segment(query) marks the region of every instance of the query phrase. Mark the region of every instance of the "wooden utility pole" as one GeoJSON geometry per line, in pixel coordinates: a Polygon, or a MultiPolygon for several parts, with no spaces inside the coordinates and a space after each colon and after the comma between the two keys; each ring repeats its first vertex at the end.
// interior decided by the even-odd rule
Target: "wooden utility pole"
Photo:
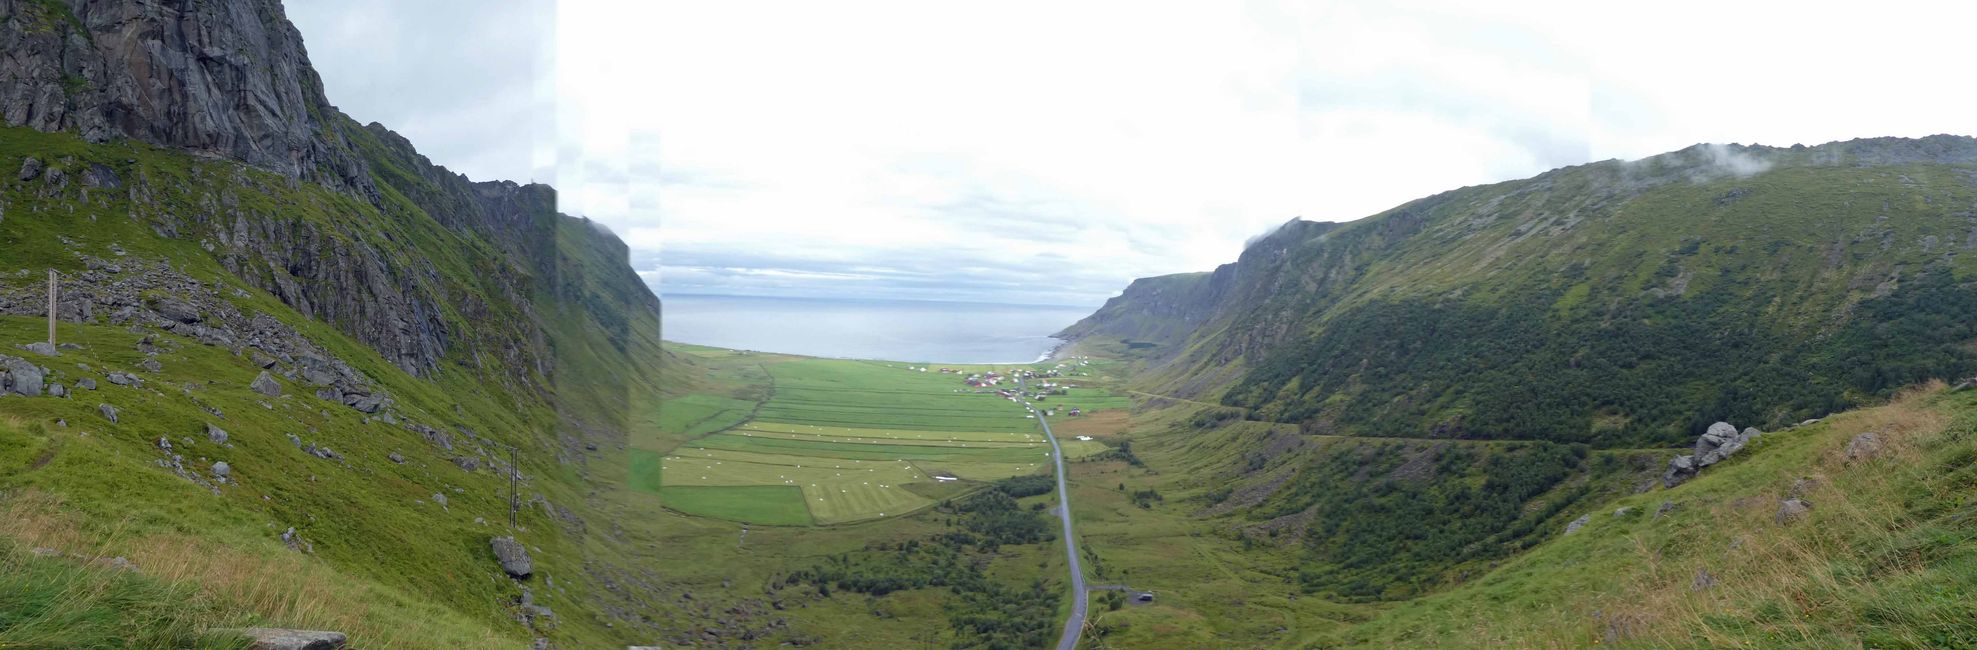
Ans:
{"type": "Polygon", "coordinates": [[[56,327],[58,304],[58,276],[56,271],[50,267],[48,271],[48,306],[47,310],[48,326],[48,343],[52,349],[57,345],[57,336],[56,327]]]}
{"type": "Polygon", "coordinates": [[[519,508],[520,502],[517,483],[519,474],[519,469],[515,447],[511,445],[509,448],[511,465],[509,469],[510,483],[511,527],[519,528],[519,508]]]}

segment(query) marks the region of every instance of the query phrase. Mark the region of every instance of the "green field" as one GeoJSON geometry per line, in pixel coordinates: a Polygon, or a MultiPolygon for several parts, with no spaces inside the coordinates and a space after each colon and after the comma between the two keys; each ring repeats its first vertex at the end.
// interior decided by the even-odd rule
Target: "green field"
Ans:
{"type": "MultiPolygon", "coordinates": [[[[635,488],[660,491],[664,504],[681,513],[760,524],[836,524],[902,515],[929,507],[945,496],[973,491],[983,482],[1049,471],[1050,446],[1024,405],[963,384],[962,375],[917,371],[904,364],[795,358],[772,355],[726,356],[702,350],[700,357],[760,369],[763,401],[698,395],[661,411],[662,426],[692,438],[669,452],[634,453],[631,473],[635,488]]],[[[1102,442],[1062,441],[1068,456],[1079,457],[1105,452],[1102,442]]],[[[1130,403],[1086,387],[1088,409],[1130,403]]]]}

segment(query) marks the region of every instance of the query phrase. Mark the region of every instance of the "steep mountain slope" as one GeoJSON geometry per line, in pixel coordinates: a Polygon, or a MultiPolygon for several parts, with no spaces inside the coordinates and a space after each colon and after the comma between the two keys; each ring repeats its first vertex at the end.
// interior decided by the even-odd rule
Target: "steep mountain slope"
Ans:
{"type": "Polygon", "coordinates": [[[206,0],[165,4],[103,0],[0,0],[0,163],[10,172],[0,179],[0,384],[0,493],[15,525],[0,533],[6,565],[92,587],[51,591],[0,623],[0,645],[91,645],[90,610],[136,592],[160,597],[162,645],[180,645],[212,626],[262,623],[347,630],[364,647],[489,647],[546,638],[573,647],[644,642],[658,635],[648,563],[617,521],[649,514],[652,506],[618,497],[626,446],[665,389],[689,374],[661,374],[659,364],[688,364],[659,349],[658,301],[627,266],[625,244],[590,222],[557,213],[551,187],[471,180],[428,162],[403,138],[378,125],[359,125],[333,107],[276,0],[206,0]],[[45,268],[60,273],[60,350],[14,348],[44,338],[45,268]],[[515,578],[496,561],[490,539],[516,538],[534,564],[515,578]],[[137,573],[101,569],[120,555],[137,573]]]}
{"type": "Polygon", "coordinates": [[[1142,453],[1168,477],[1144,482],[1190,503],[1190,517],[1261,552],[1294,558],[1280,576],[1333,601],[1369,602],[1411,598],[1455,586],[1548,539],[1597,503],[1654,487],[1668,460],[1717,420],[1769,430],[1880,401],[1906,385],[1977,375],[1977,139],[1937,136],[1918,140],[1878,139],[1789,148],[1702,145],[1632,163],[1605,162],[1556,170],[1530,179],[1452,190],[1344,225],[1290,225],[1254,242],[1237,261],[1213,272],[1141,280],[1064,334],[1088,349],[1136,360],[1138,388],[1150,394],[1222,404],[1219,408],[1151,398],[1149,406],[1176,406],[1136,434],[1142,453]]]}
{"type": "Polygon", "coordinates": [[[1147,337],[1177,349],[1152,361],[1151,386],[1186,397],[1213,396],[1268,420],[1303,423],[1310,431],[1394,436],[1563,440],[1615,447],[1689,440],[1719,418],[1773,427],[1849,406],[1920,379],[1977,374],[1971,279],[1977,260],[1977,139],[1939,136],[1920,140],[1881,139],[1790,148],[1700,146],[1632,163],[1607,162],[1556,170],[1534,178],[1447,192],[1334,228],[1289,228],[1265,238],[1213,275],[1162,278],[1158,292],[1140,283],[1064,334],[1080,339],[1147,337]],[[1173,301],[1193,329],[1152,333],[1120,315],[1168,313],[1173,301]],[[1242,367],[1235,381],[1201,381],[1228,376],[1231,363],[1242,367]]]}

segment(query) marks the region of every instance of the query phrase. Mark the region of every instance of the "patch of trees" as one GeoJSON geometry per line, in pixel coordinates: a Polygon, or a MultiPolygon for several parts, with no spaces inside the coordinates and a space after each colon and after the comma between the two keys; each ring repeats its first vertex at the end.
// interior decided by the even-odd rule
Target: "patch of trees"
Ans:
{"type": "Polygon", "coordinates": [[[1977,375],[1977,284],[1959,282],[1941,265],[1907,279],[1891,295],[1860,301],[1836,332],[1777,317],[1777,283],[1741,282],[1728,272],[1708,289],[1679,297],[1639,296],[1586,302],[1599,308],[1555,310],[1563,287],[1480,300],[1413,299],[1365,304],[1342,313],[1316,335],[1265,359],[1225,395],[1225,404],[1248,408],[1259,419],[1302,423],[1319,433],[1400,435],[1495,439],[1544,439],[1616,447],[1678,445],[1694,438],[1712,422],[1724,420],[1771,428],[1849,408],[1917,381],[1977,375]]]}
{"type": "Polygon", "coordinates": [[[1051,520],[1031,508],[1023,508],[1010,494],[1036,489],[1027,476],[1000,482],[994,488],[940,506],[951,529],[925,541],[913,540],[895,544],[876,543],[863,550],[831,556],[810,569],[798,571],[772,582],[771,589],[807,584],[826,597],[838,591],[882,597],[897,591],[927,588],[946,588],[952,596],[945,604],[945,613],[956,636],[955,648],[998,650],[1043,647],[1054,638],[1060,590],[1040,579],[1022,587],[997,582],[984,571],[1002,545],[1039,543],[1053,539],[1051,520]]]}
{"type": "Polygon", "coordinates": [[[999,480],[994,484],[994,488],[1013,498],[1020,498],[1050,493],[1055,489],[1055,479],[1053,475],[1026,475],[999,480]]]}
{"type": "Polygon", "coordinates": [[[1092,457],[1097,460],[1118,460],[1123,461],[1134,467],[1144,467],[1144,462],[1132,452],[1131,441],[1123,441],[1116,447],[1092,457]]]}
{"type": "Polygon", "coordinates": [[[1149,509],[1153,503],[1164,501],[1163,497],[1155,489],[1146,489],[1142,490],[1136,490],[1129,494],[1135,505],[1143,509],[1149,509]]]}
{"type": "Polygon", "coordinates": [[[1249,515],[1259,521],[1311,510],[1299,582],[1306,592],[1326,592],[1333,598],[1355,601],[1384,600],[1412,597],[1442,582],[1450,570],[1464,563],[1508,555],[1551,529],[1538,526],[1583,494],[1551,492],[1582,466],[1588,453],[1587,446],[1539,442],[1509,443],[1495,447],[1448,446],[1434,461],[1434,479],[1410,478],[1395,470],[1421,451],[1418,444],[1371,442],[1332,449],[1303,470],[1274,497],[1249,515]],[[1526,508],[1533,499],[1550,492],[1544,508],[1526,508]]]}

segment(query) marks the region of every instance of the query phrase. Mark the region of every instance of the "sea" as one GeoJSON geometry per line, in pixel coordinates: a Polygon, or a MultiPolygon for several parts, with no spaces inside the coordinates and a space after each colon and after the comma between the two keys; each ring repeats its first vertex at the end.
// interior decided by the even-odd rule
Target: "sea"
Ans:
{"type": "Polygon", "coordinates": [[[663,338],[671,341],[727,348],[826,357],[933,363],[1028,363],[1045,358],[1063,342],[1050,336],[1088,315],[1096,308],[1089,307],[899,300],[835,299],[664,294],[662,313],[663,338]]]}

